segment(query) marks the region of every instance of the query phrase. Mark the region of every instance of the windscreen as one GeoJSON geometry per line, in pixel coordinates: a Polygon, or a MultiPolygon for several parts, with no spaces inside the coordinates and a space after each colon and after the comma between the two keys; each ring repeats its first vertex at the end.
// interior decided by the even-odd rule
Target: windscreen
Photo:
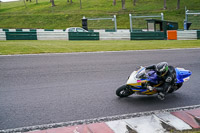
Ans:
{"type": "Polygon", "coordinates": [[[146,79],[147,77],[145,70],[145,68],[141,68],[138,72],[136,76],[136,78],[142,79],[146,79]]]}

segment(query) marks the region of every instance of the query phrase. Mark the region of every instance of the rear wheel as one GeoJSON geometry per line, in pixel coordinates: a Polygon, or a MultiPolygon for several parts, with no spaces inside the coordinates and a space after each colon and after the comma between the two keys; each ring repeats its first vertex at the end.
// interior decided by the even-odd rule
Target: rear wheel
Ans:
{"type": "Polygon", "coordinates": [[[134,92],[128,87],[130,86],[124,85],[120,87],[116,90],[116,95],[122,98],[123,97],[128,97],[128,96],[133,94],[134,92]]]}

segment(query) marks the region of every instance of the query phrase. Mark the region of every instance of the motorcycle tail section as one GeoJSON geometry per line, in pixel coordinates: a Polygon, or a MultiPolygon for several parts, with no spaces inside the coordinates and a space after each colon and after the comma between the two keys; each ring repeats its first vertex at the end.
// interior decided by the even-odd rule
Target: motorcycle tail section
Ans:
{"type": "Polygon", "coordinates": [[[183,68],[177,68],[175,69],[176,71],[177,83],[182,83],[189,80],[190,76],[191,76],[192,72],[188,70],[186,70],[183,68]]]}

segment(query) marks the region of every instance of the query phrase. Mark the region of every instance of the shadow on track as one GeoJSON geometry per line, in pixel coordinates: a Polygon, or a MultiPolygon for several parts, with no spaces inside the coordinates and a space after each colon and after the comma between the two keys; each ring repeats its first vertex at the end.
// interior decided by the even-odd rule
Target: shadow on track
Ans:
{"type": "Polygon", "coordinates": [[[165,99],[163,100],[158,99],[157,96],[158,95],[144,96],[139,96],[135,95],[134,97],[134,95],[124,98],[117,98],[117,100],[119,103],[126,104],[130,104],[130,106],[133,105],[149,105],[147,106],[158,104],[156,105],[160,104],[163,105],[161,104],[166,104],[179,103],[180,101],[184,102],[182,101],[185,100],[181,95],[181,93],[175,93],[167,95],[165,99]]]}

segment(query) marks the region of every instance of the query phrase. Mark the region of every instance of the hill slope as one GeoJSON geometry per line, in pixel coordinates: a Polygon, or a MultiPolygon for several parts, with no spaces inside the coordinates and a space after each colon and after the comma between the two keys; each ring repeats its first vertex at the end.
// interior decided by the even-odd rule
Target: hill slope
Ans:
{"type": "MultiPolygon", "coordinates": [[[[151,14],[159,14],[163,11],[165,20],[169,20],[179,22],[179,28],[182,29],[183,27],[183,21],[185,17],[185,5],[189,9],[195,10],[200,10],[200,0],[193,0],[189,3],[188,0],[181,0],[180,10],[176,10],[176,0],[167,0],[167,10],[163,10],[163,0],[137,0],[136,6],[133,6],[132,0],[126,0],[126,10],[121,10],[121,0],[117,0],[116,6],[113,6],[113,0],[82,0],[82,9],[80,9],[79,0],[73,0],[73,4],[67,3],[67,0],[55,0],[56,7],[51,7],[51,3],[47,0],[38,0],[38,4],[35,3],[35,0],[32,0],[32,2],[26,2],[26,7],[23,0],[17,2],[1,3],[0,8],[0,28],[33,28],[56,29],[64,29],[68,27],[76,27],[81,26],[81,19],[84,15],[89,18],[110,17],[117,14],[117,24],[118,28],[129,28],[129,13],[134,14],[148,15],[151,14]]],[[[101,22],[100,26],[94,27],[95,28],[110,28],[109,25],[113,25],[112,22],[101,22]]]]}

